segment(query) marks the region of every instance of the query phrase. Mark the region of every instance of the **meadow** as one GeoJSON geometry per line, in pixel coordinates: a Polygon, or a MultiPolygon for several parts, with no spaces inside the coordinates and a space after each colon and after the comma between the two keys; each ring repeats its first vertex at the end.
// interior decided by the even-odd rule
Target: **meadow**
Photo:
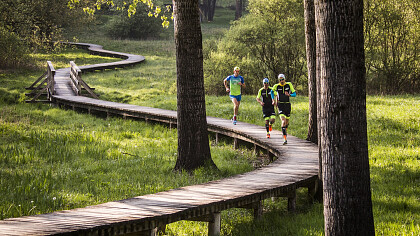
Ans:
{"type": "MultiPolygon", "coordinates": [[[[141,121],[125,120],[115,118],[105,119],[60,109],[44,104],[25,104],[24,87],[28,86],[42,73],[42,69],[18,71],[0,71],[0,193],[0,219],[74,208],[161,191],[182,186],[201,183],[252,170],[257,157],[248,149],[234,150],[230,142],[211,143],[212,156],[219,171],[200,169],[191,174],[172,172],[176,157],[177,143],[176,130],[160,125],[147,124],[141,121]]],[[[369,153],[376,235],[420,235],[420,95],[400,95],[396,96],[367,96],[367,102],[369,153]]],[[[106,100],[176,110],[176,85],[175,54],[171,31],[161,40],[140,41],[107,39],[97,30],[92,33],[78,33],[79,42],[99,43],[106,49],[146,56],[146,62],[132,68],[113,70],[84,74],[84,79],[106,100]]],[[[321,203],[311,203],[306,196],[306,190],[300,190],[298,194],[297,210],[294,214],[287,211],[287,201],[281,198],[273,202],[268,198],[264,203],[264,214],[261,220],[254,221],[251,210],[233,209],[222,212],[222,235],[323,235],[323,208],[321,203]]],[[[50,59],[57,68],[66,66],[71,59],[79,65],[106,62],[114,59],[92,56],[81,50],[67,49],[60,52],[33,55],[39,69],[50,59]]],[[[308,98],[299,95],[291,101],[293,109],[289,133],[305,140],[307,130],[308,108],[308,98]]],[[[204,44],[219,37],[227,30],[231,15],[224,11],[216,11],[215,23],[203,23],[204,44]]],[[[240,121],[263,125],[261,108],[255,100],[256,93],[244,96],[239,115],[240,121]]],[[[207,115],[230,119],[232,112],[232,104],[227,96],[206,96],[207,115]]],[[[206,223],[182,221],[168,225],[166,235],[203,235],[207,233],[206,223]]],[[[105,15],[95,27],[100,29],[106,21],[105,15]]],[[[69,38],[73,37],[77,32],[69,32],[69,38]]],[[[278,130],[278,124],[273,127],[278,130]]]]}

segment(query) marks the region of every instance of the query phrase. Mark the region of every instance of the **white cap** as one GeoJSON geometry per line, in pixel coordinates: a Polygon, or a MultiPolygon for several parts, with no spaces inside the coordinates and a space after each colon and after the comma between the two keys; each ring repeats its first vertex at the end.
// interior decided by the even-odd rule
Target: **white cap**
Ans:
{"type": "Polygon", "coordinates": [[[279,74],[278,77],[278,79],[283,78],[285,79],[285,75],[283,74],[279,74]]]}

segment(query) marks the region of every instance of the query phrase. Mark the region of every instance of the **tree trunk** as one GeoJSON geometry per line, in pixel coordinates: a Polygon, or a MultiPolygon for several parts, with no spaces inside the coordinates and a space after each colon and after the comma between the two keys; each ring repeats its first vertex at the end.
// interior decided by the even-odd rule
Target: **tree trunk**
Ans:
{"type": "Polygon", "coordinates": [[[318,144],[318,136],[317,113],[317,92],[316,59],[316,38],[315,19],[315,15],[314,0],[305,0],[304,3],[305,25],[306,49],[307,66],[308,74],[308,80],[309,112],[309,125],[307,137],[307,140],[313,143],[318,144]]]}
{"type": "MultiPolygon", "coordinates": [[[[319,129],[317,115],[318,117],[318,110],[317,97],[319,86],[317,86],[318,82],[317,81],[318,77],[316,76],[317,68],[316,40],[315,13],[314,0],[304,0],[304,9],[305,27],[306,49],[307,64],[308,74],[308,86],[309,106],[308,133],[306,139],[311,142],[319,145],[319,141],[318,138],[319,134],[318,127],[319,129]]],[[[322,203],[322,160],[321,155],[322,151],[319,147],[319,162],[318,183],[316,191],[315,189],[314,199],[322,203]]]]}
{"type": "Polygon", "coordinates": [[[317,51],[319,57],[321,94],[320,110],[320,123],[322,158],[322,174],[324,193],[324,205],[325,235],[375,235],[372,209],[368,153],[366,110],[366,85],[364,61],[363,14],[363,0],[315,0],[317,51]]]}
{"type": "Polygon", "coordinates": [[[237,19],[241,18],[242,14],[242,0],[236,0],[236,9],[235,16],[235,20],[239,20],[237,19]]]}
{"type": "Polygon", "coordinates": [[[178,141],[178,156],[175,168],[177,170],[185,170],[190,171],[202,166],[207,165],[215,166],[211,158],[207,127],[205,101],[203,70],[202,37],[199,16],[199,8],[198,1],[194,0],[174,0],[174,33],[176,49],[177,85],[177,119],[178,141]]]}
{"type": "Polygon", "coordinates": [[[215,10],[216,6],[216,0],[209,0],[208,17],[208,21],[210,21],[208,22],[213,21],[214,17],[215,10]]]}
{"type": "Polygon", "coordinates": [[[207,20],[208,20],[209,12],[209,4],[210,0],[203,0],[203,3],[200,8],[201,8],[201,12],[204,16],[204,18],[202,19],[202,23],[204,19],[207,20]]]}

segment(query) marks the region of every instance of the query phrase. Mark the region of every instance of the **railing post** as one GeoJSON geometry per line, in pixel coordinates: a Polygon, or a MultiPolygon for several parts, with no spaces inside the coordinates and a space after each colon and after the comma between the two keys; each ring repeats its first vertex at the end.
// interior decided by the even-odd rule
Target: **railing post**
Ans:
{"type": "Polygon", "coordinates": [[[47,98],[50,102],[52,99],[52,94],[53,96],[55,92],[54,85],[55,70],[53,66],[51,61],[47,61],[47,85],[48,89],[47,94],[47,98]]]}

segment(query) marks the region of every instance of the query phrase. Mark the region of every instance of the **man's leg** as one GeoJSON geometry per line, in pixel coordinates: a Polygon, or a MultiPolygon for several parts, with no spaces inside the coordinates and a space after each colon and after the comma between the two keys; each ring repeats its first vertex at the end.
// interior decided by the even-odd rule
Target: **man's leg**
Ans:
{"type": "Polygon", "coordinates": [[[270,138],[270,132],[269,134],[270,131],[269,126],[270,128],[269,117],[265,117],[265,126],[267,133],[267,138],[270,138]]]}
{"type": "Polygon", "coordinates": [[[233,124],[236,124],[237,120],[238,110],[239,110],[240,100],[239,102],[236,98],[232,98],[232,101],[234,105],[234,113],[233,120],[233,124]]]}
{"type": "Polygon", "coordinates": [[[275,115],[273,115],[270,117],[269,124],[269,131],[272,131],[272,126],[275,122],[275,115]]]}
{"type": "Polygon", "coordinates": [[[234,116],[235,118],[238,114],[239,107],[240,103],[241,102],[236,100],[238,99],[234,98],[232,99],[234,106],[234,116]]]}
{"type": "Polygon", "coordinates": [[[289,121],[286,116],[282,115],[281,114],[282,124],[282,131],[284,139],[284,143],[282,144],[287,144],[287,133],[288,121],[289,121]]]}

